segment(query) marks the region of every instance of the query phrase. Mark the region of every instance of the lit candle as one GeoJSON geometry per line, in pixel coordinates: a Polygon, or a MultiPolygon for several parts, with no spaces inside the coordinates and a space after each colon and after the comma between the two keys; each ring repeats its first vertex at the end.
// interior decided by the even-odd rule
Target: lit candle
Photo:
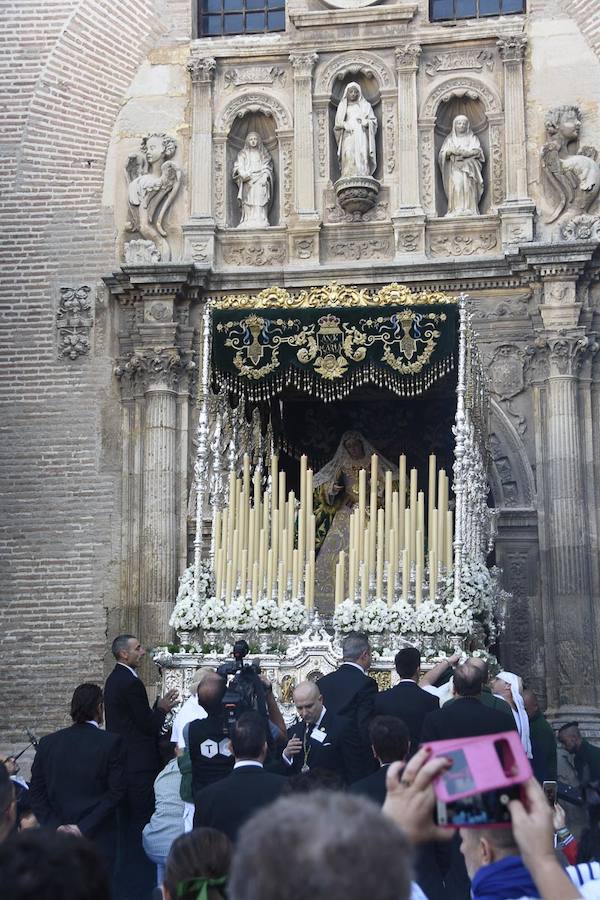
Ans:
{"type": "Polygon", "coordinates": [[[345,551],[342,550],[339,555],[339,563],[338,563],[340,571],[340,603],[345,599],[345,558],[346,556],[345,551]]]}
{"type": "Polygon", "coordinates": [[[240,587],[241,595],[243,598],[247,596],[248,558],[248,551],[245,547],[241,552],[240,577],[240,587]]]}
{"type": "Polygon", "coordinates": [[[313,549],[308,552],[307,577],[306,606],[311,611],[314,607],[315,573],[315,553],[313,549]]]}
{"type": "MultiPolygon", "coordinates": [[[[392,605],[393,601],[395,582],[395,578],[396,568],[394,564],[395,561],[393,557],[388,561],[387,580],[387,603],[388,607],[392,605]]],[[[392,543],[393,541],[393,531],[392,533],[392,543]]]]}
{"type": "Polygon", "coordinates": [[[284,568],[284,563],[280,561],[278,568],[278,604],[280,605],[283,603],[285,591],[286,583],[287,580],[285,575],[284,568]]]}
{"type": "Polygon", "coordinates": [[[216,552],[215,559],[215,592],[217,599],[221,599],[222,585],[222,570],[221,563],[223,556],[223,550],[219,548],[216,552]]]}
{"type": "Polygon", "coordinates": [[[287,584],[288,566],[288,550],[287,529],[284,528],[281,536],[281,540],[280,559],[283,566],[284,576],[287,584]]]}
{"type": "Polygon", "coordinates": [[[274,508],[272,515],[272,546],[274,561],[274,575],[277,571],[277,565],[279,558],[279,553],[280,549],[279,544],[279,512],[278,508],[274,508]]]}
{"type": "Polygon", "coordinates": [[[376,596],[378,599],[382,598],[383,592],[383,577],[384,565],[385,543],[384,530],[385,512],[381,507],[378,511],[377,522],[376,581],[376,596]]]}
{"type": "Polygon", "coordinates": [[[378,465],[378,458],[376,454],[372,454],[371,459],[370,492],[370,504],[369,527],[370,531],[369,554],[370,571],[374,571],[375,561],[377,514],[378,465]]]}
{"type": "Polygon", "coordinates": [[[398,492],[393,492],[392,497],[392,515],[391,528],[394,534],[394,553],[397,561],[398,544],[399,534],[399,497],[398,492]]]}
{"type": "Polygon", "coordinates": [[[314,549],[314,541],[311,545],[311,518],[313,514],[313,473],[312,469],[307,469],[306,478],[306,500],[305,523],[307,531],[306,537],[305,552],[307,560],[311,549],[314,549]]]}
{"type": "Polygon", "coordinates": [[[259,537],[258,579],[259,593],[262,593],[264,587],[264,583],[266,571],[266,533],[264,529],[261,529],[259,537]]]}
{"type": "Polygon", "coordinates": [[[288,574],[291,574],[292,568],[292,557],[294,545],[295,523],[295,495],[293,491],[289,492],[287,507],[287,521],[286,526],[287,530],[288,546],[287,554],[288,562],[288,574]]]}
{"type": "Polygon", "coordinates": [[[296,600],[298,596],[299,574],[299,557],[298,548],[292,550],[292,598],[296,600]]]}
{"type": "Polygon", "coordinates": [[[233,565],[231,560],[227,561],[226,578],[225,601],[226,605],[230,603],[232,594],[233,574],[233,565]]]}
{"type": "Polygon", "coordinates": [[[410,473],[410,549],[411,563],[415,558],[415,540],[416,532],[418,527],[417,522],[417,479],[418,475],[417,470],[413,468],[410,473]]]}
{"type": "Polygon", "coordinates": [[[241,508],[242,515],[239,539],[240,539],[240,547],[244,548],[248,546],[247,542],[248,534],[248,520],[250,497],[250,462],[249,455],[245,452],[243,459],[242,503],[241,508]]]}
{"type": "Polygon", "coordinates": [[[278,504],[278,458],[275,454],[271,456],[270,475],[270,491],[271,495],[272,509],[277,508],[278,504]]]}
{"type": "Polygon", "coordinates": [[[341,601],[340,569],[340,565],[339,560],[335,566],[334,599],[334,608],[336,608],[340,605],[341,601]]]}
{"type": "Polygon", "coordinates": [[[438,473],[438,533],[437,544],[438,548],[443,548],[446,546],[445,541],[445,530],[447,510],[447,495],[445,491],[446,478],[444,469],[440,469],[438,473]]]}
{"type": "Polygon", "coordinates": [[[417,513],[417,528],[421,533],[421,540],[424,541],[425,533],[425,512],[424,495],[422,491],[418,492],[417,513]]]}
{"type": "Polygon", "coordinates": [[[257,561],[254,561],[252,569],[252,592],[251,594],[253,603],[256,604],[258,597],[259,568],[259,565],[257,561]]]}
{"type": "Polygon", "coordinates": [[[232,588],[235,593],[237,588],[238,564],[239,530],[236,528],[234,532],[233,541],[232,564],[232,588]]]}

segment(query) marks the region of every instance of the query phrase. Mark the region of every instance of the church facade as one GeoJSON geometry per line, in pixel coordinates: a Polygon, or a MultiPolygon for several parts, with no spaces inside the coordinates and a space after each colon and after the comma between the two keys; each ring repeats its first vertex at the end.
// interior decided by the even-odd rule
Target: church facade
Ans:
{"type": "Polygon", "coordinates": [[[74,685],[103,677],[109,641],[118,631],[133,631],[148,646],[166,642],[178,578],[189,562],[194,524],[191,513],[201,315],[207,297],[279,286],[293,291],[333,282],[375,288],[397,281],[414,290],[469,294],[490,384],[491,503],[498,511],[496,558],[512,596],[501,646],[502,663],[540,691],[554,720],[577,719],[594,738],[600,734],[600,555],[600,343],[598,339],[600,212],[600,27],[592,0],[174,0],[122,0],[52,0],[38,19],[38,4],[4,13],[13,51],[3,61],[12,84],[4,131],[3,344],[3,605],[2,746],[18,746],[26,725],[43,732],[60,724],[74,685]]]}

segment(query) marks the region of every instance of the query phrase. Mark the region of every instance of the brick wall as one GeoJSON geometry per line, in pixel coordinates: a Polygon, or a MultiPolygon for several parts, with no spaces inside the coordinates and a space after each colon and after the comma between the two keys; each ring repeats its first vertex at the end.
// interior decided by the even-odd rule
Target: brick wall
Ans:
{"type": "Polygon", "coordinates": [[[115,268],[113,214],[101,204],[106,151],[122,99],[141,61],[159,42],[185,38],[187,2],[164,3],[147,0],[46,0],[3,3],[0,63],[0,118],[2,178],[0,265],[1,416],[0,421],[0,557],[2,561],[0,654],[0,751],[21,743],[25,724],[42,734],[64,723],[72,688],[84,679],[102,679],[108,611],[117,604],[120,521],[120,413],[112,369],[113,341],[106,295],[100,277],[115,268]],[[91,353],[74,361],[58,359],[55,314],[61,286],[76,286],[89,284],[96,304],[91,353]]]}

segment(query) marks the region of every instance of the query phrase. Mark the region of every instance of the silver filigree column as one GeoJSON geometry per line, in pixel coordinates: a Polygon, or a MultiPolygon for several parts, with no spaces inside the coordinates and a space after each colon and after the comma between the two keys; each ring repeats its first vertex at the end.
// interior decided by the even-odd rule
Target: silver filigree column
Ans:
{"type": "Polygon", "coordinates": [[[197,599],[199,595],[199,580],[200,566],[204,551],[204,517],[206,506],[206,501],[210,486],[210,480],[208,470],[208,463],[210,451],[209,442],[210,372],[211,312],[210,301],[207,301],[202,316],[199,394],[199,404],[200,408],[198,426],[197,454],[195,462],[195,475],[197,492],[196,513],[196,528],[194,546],[194,592],[197,599]]]}

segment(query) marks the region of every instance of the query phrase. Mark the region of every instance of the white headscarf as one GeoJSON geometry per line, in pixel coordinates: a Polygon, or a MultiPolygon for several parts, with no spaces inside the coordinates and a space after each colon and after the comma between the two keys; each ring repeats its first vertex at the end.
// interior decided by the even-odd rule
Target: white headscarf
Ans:
{"type": "Polygon", "coordinates": [[[522,695],[522,681],[519,676],[513,673],[505,671],[500,671],[496,677],[502,680],[510,686],[512,697],[517,710],[512,710],[515,718],[523,747],[529,759],[532,759],[532,749],[531,744],[529,719],[526,712],[522,695]]]}
{"type": "Polygon", "coordinates": [[[372,454],[376,454],[378,458],[378,473],[384,473],[391,470],[394,479],[398,477],[398,468],[383,457],[369,441],[358,431],[349,430],[343,434],[333,458],[315,474],[313,481],[314,487],[329,483],[334,483],[338,477],[341,470],[345,467],[349,467],[362,461],[364,467],[368,469],[372,454]],[[357,460],[352,457],[346,448],[345,444],[350,438],[362,442],[364,453],[362,460],[357,460]]]}

